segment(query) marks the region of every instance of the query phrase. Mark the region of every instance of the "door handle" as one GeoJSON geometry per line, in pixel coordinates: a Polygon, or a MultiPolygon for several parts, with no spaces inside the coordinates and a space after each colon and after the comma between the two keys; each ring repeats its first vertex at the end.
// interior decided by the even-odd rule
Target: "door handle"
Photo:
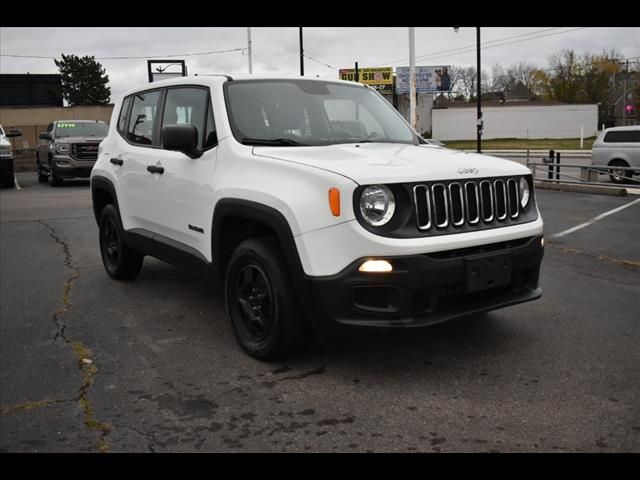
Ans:
{"type": "Polygon", "coordinates": [[[147,171],[151,172],[149,173],[154,173],[163,174],[164,172],[164,167],[160,166],[149,165],[148,167],[147,165],[147,171]]]}
{"type": "Polygon", "coordinates": [[[118,158],[111,158],[110,161],[111,164],[122,166],[123,164],[123,160],[118,158]]]}

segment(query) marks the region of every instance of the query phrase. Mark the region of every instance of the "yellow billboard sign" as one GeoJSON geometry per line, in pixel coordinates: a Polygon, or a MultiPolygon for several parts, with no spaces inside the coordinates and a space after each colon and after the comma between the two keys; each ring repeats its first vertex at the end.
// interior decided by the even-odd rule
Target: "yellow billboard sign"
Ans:
{"type": "MultiPolygon", "coordinates": [[[[370,86],[381,92],[392,92],[393,88],[393,67],[380,67],[378,68],[359,68],[358,71],[359,82],[370,86]]],[[[340,80],[355,81],[355,71],[354,67],[349,69],[339,69],[340,80]]]]}

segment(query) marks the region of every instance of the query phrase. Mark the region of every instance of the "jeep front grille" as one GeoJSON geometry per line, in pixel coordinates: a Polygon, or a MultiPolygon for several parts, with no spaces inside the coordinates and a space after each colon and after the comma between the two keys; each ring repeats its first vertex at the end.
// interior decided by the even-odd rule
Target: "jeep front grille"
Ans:
{"type": "Polygon", "coordinates": [[[86,161],[93,161],[97,160],[98,154],[99,143],[75,143],[71,145],[71,156],[77,160],[86,161]]]}
{"type": "Polygon", "coordinates": [[[413,196],[417,227],[421,231],[437,231],[453,227],[472,226],[480,224],[493,224],[498,226],[509,219],[516,219],[521,213],[518,184],[519,178],[498,178],[494,179],[473,180],[462,182],[454,181],[429,184],[418,184],[413,187],[413,196]]]}

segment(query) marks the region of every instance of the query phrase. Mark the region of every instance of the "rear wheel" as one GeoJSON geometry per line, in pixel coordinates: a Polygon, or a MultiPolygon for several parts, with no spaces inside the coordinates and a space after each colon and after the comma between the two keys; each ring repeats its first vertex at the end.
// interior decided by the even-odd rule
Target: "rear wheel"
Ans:
{"type": "Polygon", "coordinates": [[[303,347],[305,342],[305,320],[294,289],[285,260],[276,241],[271,237],[262,237],[245,240],[237,247],[232,255],[228,265],[225,281],[225,292],[226,308],[237,340],[242,348],[250,355],[261,360],[274,360],[290,355],[303,347]]]}
{"type": "Polygon", "coordinates": [[[609,170],[610,181],[616,184],[620,184],[629,183],[631,176],[631,172],[627,170],[624,170],[624,168],[629,166],[625,161],[621,160],[613,160],[609,165],[615,168],[609,170]],[[623,167],[623,168],[616,169],[615,167],[623,167]]]}
{"type": "Polygon", "coordinates": [[[117,210],[112,204],[108,204],[102,211],[100,218],[99,234],[100,250],[103,263],[106,271],[112,278],[120,280],[127,280],[135,278],[139,273],[142,267],[144,256],[130,248],[124,237],[124,233],[117,210]]]}

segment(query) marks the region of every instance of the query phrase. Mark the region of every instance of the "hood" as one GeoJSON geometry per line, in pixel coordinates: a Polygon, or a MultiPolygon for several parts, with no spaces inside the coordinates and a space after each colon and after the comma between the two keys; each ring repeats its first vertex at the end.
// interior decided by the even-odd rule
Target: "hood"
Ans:
{"type": "Polygon", "coordinates": [[[481,154],[458,151],[431,145],[416,145],[372,143],[347,144],[313,147],[254,147],[253,151],[255,155],[278,159],[327,170],[347,177],[359,184],[392,183],[456,179],[529,174],[529,168],[516,162],[481,154]]]}
{"type": "Polygon", "coordinates": [[[68,137],[58,137],[53,140],[57,144],[85,143],[100,143],[106,137],[89,137],[72,136],[68,137]]]}

